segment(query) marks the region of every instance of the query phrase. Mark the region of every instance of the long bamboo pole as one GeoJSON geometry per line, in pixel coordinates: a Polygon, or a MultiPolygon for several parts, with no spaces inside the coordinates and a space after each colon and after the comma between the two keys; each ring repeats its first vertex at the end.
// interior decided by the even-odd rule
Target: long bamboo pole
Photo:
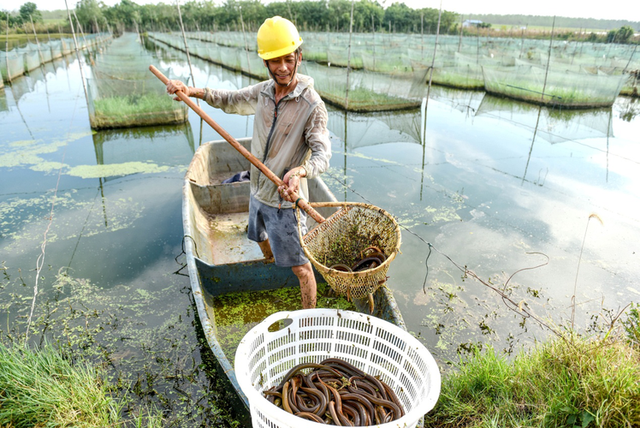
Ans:
{"type": "Polygon", "coordinates": [[[10,69],[9,66],[9,57],[8,55],[9,51],[8,47],[9,33],[9,15],[7,12],[6,16],[7,18],[7,22],[6,31],[7,35],[5,43],[5,56],[7,72],[7,77],[10,84],[12,82],[10,69]]]}
{"type": "MultiPolygon", "coordinates": [[[[230,144],[263,173],[268,178],[279,187],[285,183],[278,177],[219,125],[187,96],[182,91],[178,91],[175,95],[192,109],[230,144]]],[[[318,212],[311,207],[307,201],[301,199],[295,194],[291,197],[296,200],[296,204],[311,216],[315,220],[319,223],[326,221],[318,212]]],[[[170,80],[165,76],[156,68],[151,64],[148,69],[166,85],[170,80]]]]}
{"type": "Polygon", "coordinates": [[[74,44],[82,81],[82,84],[87,104],[89,107],[89,99],[87,90],[86,86],[86,82],[84,77],[83,68],[82,62],[80,56],[77,40],[74,27],[73,20],[72,21],[70,10],[69,11],[67,0],[65,0],[65,4],[70,25],[73,37],[74,44]]]}

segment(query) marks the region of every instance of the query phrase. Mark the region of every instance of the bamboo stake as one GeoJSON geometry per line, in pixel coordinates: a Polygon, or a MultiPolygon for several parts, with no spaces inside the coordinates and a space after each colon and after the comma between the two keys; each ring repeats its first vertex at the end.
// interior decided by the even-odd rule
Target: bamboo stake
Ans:
{"type": "Polygon", "coordinates": [[[540,98],[541,103],[544,103],[544,99],[547,81],[550,64],[553,38],[555,26],[555,16],[554,16],[553,20],[549,46],[548,53],[548,57],[543,86],[542,90],[541,99],[540,98]]]}
{"type": "Polygon", "coordinates": [[[5,46],[5,56],[7,72],[7,76],[9,83],[12,83],[11,74],[9,68],[9,61],[8,52],[9,52],[8,48],[9,30],[9,14],[7,13],[6,15],[7,19],[7,23],[6,30],[7,34],[5,46]]]}
{"type": "Polygon", "coordinates": [[[345,99],[345,109],[348,110],[349,104],[349,91],[350,79],[349,81],[351,67],[350,66],[351,52],[352,36],[353,18],[354,8],[354,4],[355,0],[352,0],[349,33],[348,53],[347,66],[346,86],[345,99]]]}
{"type": "Polygon", "coordinates": [[[34,24],[32,19],[31,14],[29,14],[30,20],[32,27],[32,28],[36,42],[40,59],[40,62],[41,66],[42,66],[44,62],[44,58],[41,51],[38,38],[36,33],[34,24]]]}
{"type": "MultiPolygon", "coordinates": [[[[187,41],[182,18],[181,11],[179,4],[179,0],[176,0],[177,10],[178,8],[179,21],[183,38],[184,45],[190,72],[191,80],[194,87],[196,86],[194,77],[192,64],[190,60],[190,55],[187,41]]],[[[202,145],[203,123],[202,118],[200,122],[200,126],[199,145],[202,145]]],[[[198,108],[200,106],[199,99],[196,99],[196,104],[197,102],[198,108]]]]}
{"type": "Polygon", "coordinates": [[[243,39],[245,47],[245,51],[247,62],[248,73],[251,75],[251,67],[249,55],[249,51],[248,44],[246,38],[245,29],[242,12],[242,8],[243,7],[239,6],[240,15],[241,27],[242,27],[243,39]]]}
{"type": "Polygon", "coordinates": [[[71,14],[69,10],[67,0],[65,0],[65,4],[67,11],[68,18],[70,23],[76,54],[77,59],[79,63],[80,72],[82,81],[85,98],[88,106],[89,104],[89,100],[86,86],[86,82],[84,77],[82,64],[79,52],[78,47],[73,21],[71,18],[71,14]]]}
{"type": "MultiPolygon", "coordinates": [[[[187,41],[183,23],[179,1],[177,0],[176,4],[178,12],[180,26],[184,44],[185,46],[185,51],[189,67],[191,79],[194,86],[196,85],[195,83],[193,71],[192,64],[190,60],[190,55],[187,41]]],[[[199,107],[199,100],[196,100],[199,107]]]]}
{"type": "MultiPolygon", "coordinates": [[[[219,125],[187,96],[182,91],[178,91],[175,95],[184,102],[191,108],[219,134],[257,168],[278,187],[284,184],[282,180],[278,177],[261,162],[250,152],[245,148],[226,131],[219,125]]],[[[307,201],[299,198],[299,195],[295,194],[291,197],[296,200],[297,205],[310,215],[310,216],[319,223],[326,221],[318,212],[311,207],[307,201]]],[[[149,70],[166,85],[170,80],[152,65],[150,65],[149,70]]]]}
{"type": "Polygon", "coordinates": [[[425,140],[424,144],[426,144],[426,135],[427,113],[427,109],[431,86],[432,86],[432,79],[433,71],[435,64],[436,55],[439,36],[439,32],[441,20],[442,10],[442,0],[441,0],[440,5],[438,19],[436,35],[434,46],[434,51],[431,66],[429,70],[429,79],[428,83],[427,94],[425,104],[425,115],[423,125],[423,133],[425,136],[425,140]]]}

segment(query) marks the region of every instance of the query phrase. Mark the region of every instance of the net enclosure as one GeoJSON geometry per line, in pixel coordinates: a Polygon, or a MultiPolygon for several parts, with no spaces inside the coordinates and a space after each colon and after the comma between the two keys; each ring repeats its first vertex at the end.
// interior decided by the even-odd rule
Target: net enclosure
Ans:
{"type": "MultiPolygon", "coordinates": [[[[73,39],[61,38],[62,39],[35,43],[28,42],[24,47],[15,48],[8,51],[0,51],[0,73],[4,82],[10,83],[15,79],[34,70],[38,69],[41,65],[70,54],[74,52],[73,48],[73,39]]],[[[96,33],[78,39],[78,49],[83,50],[87,50],[98,47],[110,40],[111,35],[107,33],[96,33]]]]}
{"type": "MultiPolygon", "coordinates": [[[[635,46],[562,41],[524,39],[516,36],[495,38],[479,35],[469,36],[373,33],[344,34],[324,32],[303,32],[303,64],[299,71],[314,78],[315,87],[325,102],[343,110],[357,112],[389,111],[418,108],[430,85],[466,90],[483,90],[494,95],[516,99],[529,103],[563,107],[569,109],[610,107],[618,95],[637,96],[640,71],[640,59],[635,46]]],[[[194,56],[259,79],[269,78],[265,68],[255,51],[255,37],[252,33],[199,31],[187,34],[189,50],[194,56]]],[[[151,33],[149,37],[181,50],[185,49],[181,35],[176,33],[151,33]]]]}
{"type": "Polygon", "coordinates": [[[188,110],[185,104],[174,101],[166,92],[164,87],[148,70],[149,65],[156,62],[155,56],[143,47],[137,34],[127,33],[113,41],[105,52],[97,54],[91,67],[92,77],[87,78],[87,86],[90,122],[93,129],[118,128],[183,123],[188,120],[188,110]]]}

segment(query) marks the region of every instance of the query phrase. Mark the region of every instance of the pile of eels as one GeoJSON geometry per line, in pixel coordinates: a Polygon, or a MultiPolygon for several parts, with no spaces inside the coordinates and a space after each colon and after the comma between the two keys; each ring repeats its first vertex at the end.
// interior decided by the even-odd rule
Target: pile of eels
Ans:
{"type": "Polygon", "coordinates": [[[328,358],[319,364],[313,363],[300,364],[290,370],[278,385],[263,392],[269,401],[288,412],[305,419],[325,424],[341,426],[366,426],[387,423],[400,418],[405,414],[402,405],[393,390],[384,382],[366,373],[340,358],[328,358]],[[305,373],[306,369],[312,369],[305,373]]]}

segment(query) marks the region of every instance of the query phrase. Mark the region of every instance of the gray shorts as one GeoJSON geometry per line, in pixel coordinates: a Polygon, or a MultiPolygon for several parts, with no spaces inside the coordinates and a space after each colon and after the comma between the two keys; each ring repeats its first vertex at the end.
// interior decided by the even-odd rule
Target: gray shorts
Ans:
{"type": "MultiPolygon", "coordinates": [[[[263,204],[251,195],[249,207],[248,234],[248,239],[258,242],[262,242],[268,239],[275,259],[275,264],[280,267],[290,267],[303,265],[309,262],[302,249],[299,238],[297,222],[294,209],[288,208],[280,209],[263,204]]],[[[302,222],[301,227],[303,236],[307,232],[306,221],[306,212],[298,210],[302,222]]]]}

